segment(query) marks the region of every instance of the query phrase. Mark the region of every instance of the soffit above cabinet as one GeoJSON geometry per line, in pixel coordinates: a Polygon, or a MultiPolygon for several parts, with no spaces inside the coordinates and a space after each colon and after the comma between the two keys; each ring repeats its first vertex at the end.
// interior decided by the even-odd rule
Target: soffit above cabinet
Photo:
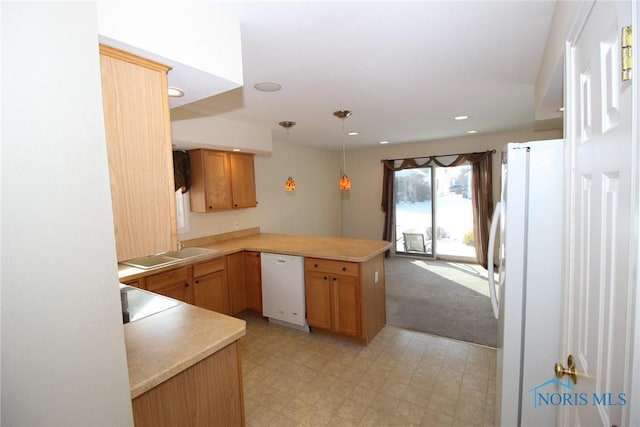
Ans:
{"type": "Polygon", "coordinates": [[[185,3],[173,2],[164,3],[144,2],[137,3],[127,2],[110,2],[102,1],[97,3],[99,42],[167,65],[172,68],[168,75],[169,86],[180,87],[185,93],[184,97],[170,98],[170,107],[173,108],[216,95],[243,86],[242,57],[240,27],[238,22],[227,18],[212,10],[206,2],[185,3]]]}
{"type": "Polygon", "coordinates": [[[272,134],[270,128],[247,124],[209,116],[200,118],[172,121],[172,141],[174,149],[187,150],[201,148],[228,151],[239,149],[243,152],[254,153],[258,155],[270,155],[273,150],[272,134]]]}

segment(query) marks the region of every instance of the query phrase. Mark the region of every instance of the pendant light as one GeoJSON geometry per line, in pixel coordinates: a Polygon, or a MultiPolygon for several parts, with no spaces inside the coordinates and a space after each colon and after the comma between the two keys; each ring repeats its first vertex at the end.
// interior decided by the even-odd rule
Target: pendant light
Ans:
{"type": "MultiPolygon", "coordinates": [[[[295,191],[296,187],[296,185],[295,180],[291,177],[293,176],[289,176],[285,183],[285,191],[287,192],[291,192],[295,191]]],[[[287,130],[287,136],[288,138],[289,130],[290,128],[296,125],[296,122],[290,121],[281,121],[283,122],[279,122],[279,125],[283,127],[287,130]]]]}
{"type": "MultiPolygon", "coordinates": [[[[341,191],[346,191],[350,190],[351,186],[351,182],[350,178],[346,175],[346,163],[345,146],[344,139],[342,144],[343,158],[343,162],[342,175],[339,182],[339,187],[341,191]]],[[[338,110],[333,113],[333,115],[341,119],[342,123],[342,134],[344,134],[344,119],[351,116],[352,112],[349,110],[338,110]]]]}

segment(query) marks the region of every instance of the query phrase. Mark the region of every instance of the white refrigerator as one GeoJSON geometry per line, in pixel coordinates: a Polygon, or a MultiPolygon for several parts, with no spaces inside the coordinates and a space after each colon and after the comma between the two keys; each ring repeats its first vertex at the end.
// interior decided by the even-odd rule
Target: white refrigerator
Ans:
{"type": "Polygon", "coordinates": [[[551,405],[539,405],[536,401],[536,388],[545,385],[553,393],[554,364],[559,361],[560,331],[561,327],[563,234],[563,182],[564,144],[563,140],[507,144],[502,154],[502,197],[494,212],[491,228],[489,253],[493,253],[494,244],[499,244],[499,267],[497,283],[492,280],[494,275],[490,265],[490,289],[494,314],[498,320],[498,332],[496,402],[496,426],[552,426],[556,424],[556,408],[551,405]]]}

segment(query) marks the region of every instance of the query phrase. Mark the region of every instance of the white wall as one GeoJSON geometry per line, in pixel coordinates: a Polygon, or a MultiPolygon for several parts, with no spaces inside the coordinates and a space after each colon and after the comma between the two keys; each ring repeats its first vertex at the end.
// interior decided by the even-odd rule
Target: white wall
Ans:
{"type": "Polygon", "coordinates": [[[537,120],[543,120],[561,117],[562,114],[556,111],[563,103],[564,44],[568,30],[579,2],[573,1],[556,1],[554,8],[554,12],[537,76],[535,86],[535,100],[534,104],[535,116],[537,120]]]}
{"type": "Polygon", "coordinates": [[[561,138],[562,131],[557,131],[535,132],[524,131],[490,135],[471,135],[455,139],[404,144],[391,144],[348,151],[346,159],[348,174],[352,180],[352,188],[349,195],[343,199],[342,214],[343,237],[377,239],[382,239],[384,215],[381,209],[383,167],[380,160],[436,155],[478,152],[497,149],[493,159],[494,165],[494,201],[499,201],[500,183],[500,151],[506,143],[561,138]]]}
{"type": "Polygon", "coordinates": [[[340,193],[337,185],[340,168],[340,155],[336,152],[277,141],[273,141],[273,151],[270,157],[256,156],[255,161],[258,207],[213,213],[190,213],[191,231],[178,237],[183,240],[234,231],[236,221],[241,229],[259,226],[263,232],[326,236],[340,236],[340,193]],[[290,193],[284,192],[284,183],[290,174],[296,180],[297,186],[296,192],[290,193]]]}
{"type": "Polygon", "coordinates": [[[102,108],[95,4],[86,2],[50,3],[2,2],[2,251],[1,269],[2,381],[2,425],[23,426],[133,426],[118,285],[117,269],[102,108]]]}

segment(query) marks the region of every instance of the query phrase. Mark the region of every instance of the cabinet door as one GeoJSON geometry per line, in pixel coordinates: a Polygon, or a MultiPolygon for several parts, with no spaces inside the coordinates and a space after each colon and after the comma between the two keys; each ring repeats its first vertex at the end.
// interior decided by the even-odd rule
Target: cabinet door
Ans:
{"type": "Polygon", "coordinates": [[[106,136],[117,256],[118,261],[126,260],[175,249],[177,238],[169,108],[167,92],[167,67],[106,46],[100,46],[101,73],[106,136]]]}
{"type": "Polygon", "coordinates": [[[196,149],[188,152],[190,156],[192,183],[189,191],[190,197],[191,210],[195,212],[210,212],[218,210],[230,209],[232,206],[231,191],[230,168],[228,153],[220,151],[201,149],[196,149]]]}
{"type": "Polygon", "coordinates": [[[191,272],[189,268],[185,267],[152,275],[145,278],[146,290],[170,297],[191,304],[193,303],[193,293],[191,285],[191,272]]]}
{"type": "Polygon", "coordinates": [[[247,309],[247,292],[246,285],[245,262],[245,252],[240,252],[231,255],[227,255],[227,273],[229,292],[230,312],[234,315],[239,313],[247,309]]]}
{"type": "Polygon", "coordinates": [[[245,264],[246,299],[247,307],[250,310],[260,313],[262,313],[262,298],[261,275],[261,263],[260,252],[247,251],[244,258],[245,264]]]}
{"type": "Polygon", "coordinates": [[[194,279],[194,283],[195,305],[224,314],[231,314],[229,308],[229,294],[227,282],[226,271],[223,270],[194,279]]]}
{"type": "Polygon", "coordinates": [[[343,276],[331,276],[332,287],[333,329],[334,331],[342,334],[356,337],[360,337],[360,333],[361,329],[360,324],[361,317],[360,308],[360,290],[359,278],[352,276],[343,276]]]}
{"type": "Polygon", "coordinates": [[[305,286],[306,296],[307,321],[310,326],[331,330],[332,326],[332,313],[331,292],[330,277],[327,273],[319,272],[311,272],[307,271],[306,275],[305,286]]]}
{"type": "Polygon", "coordinates": [[[232,200],[230,184],[230,165],[227,153],[205,150],[203,160],[204,160],[205,178],[206,179],[205,192],[206,210],[211,211],[221,209],[228,209],[232,207],[232,200]]]}
{"type": "Polygon", "coordinates": [[[254,161],[254,155],[245,153],[229,153],[230,160],[231,178],[232,200],[233,208],[240,208],[253,207],[257,206],[256,195],[254,161]]]}

